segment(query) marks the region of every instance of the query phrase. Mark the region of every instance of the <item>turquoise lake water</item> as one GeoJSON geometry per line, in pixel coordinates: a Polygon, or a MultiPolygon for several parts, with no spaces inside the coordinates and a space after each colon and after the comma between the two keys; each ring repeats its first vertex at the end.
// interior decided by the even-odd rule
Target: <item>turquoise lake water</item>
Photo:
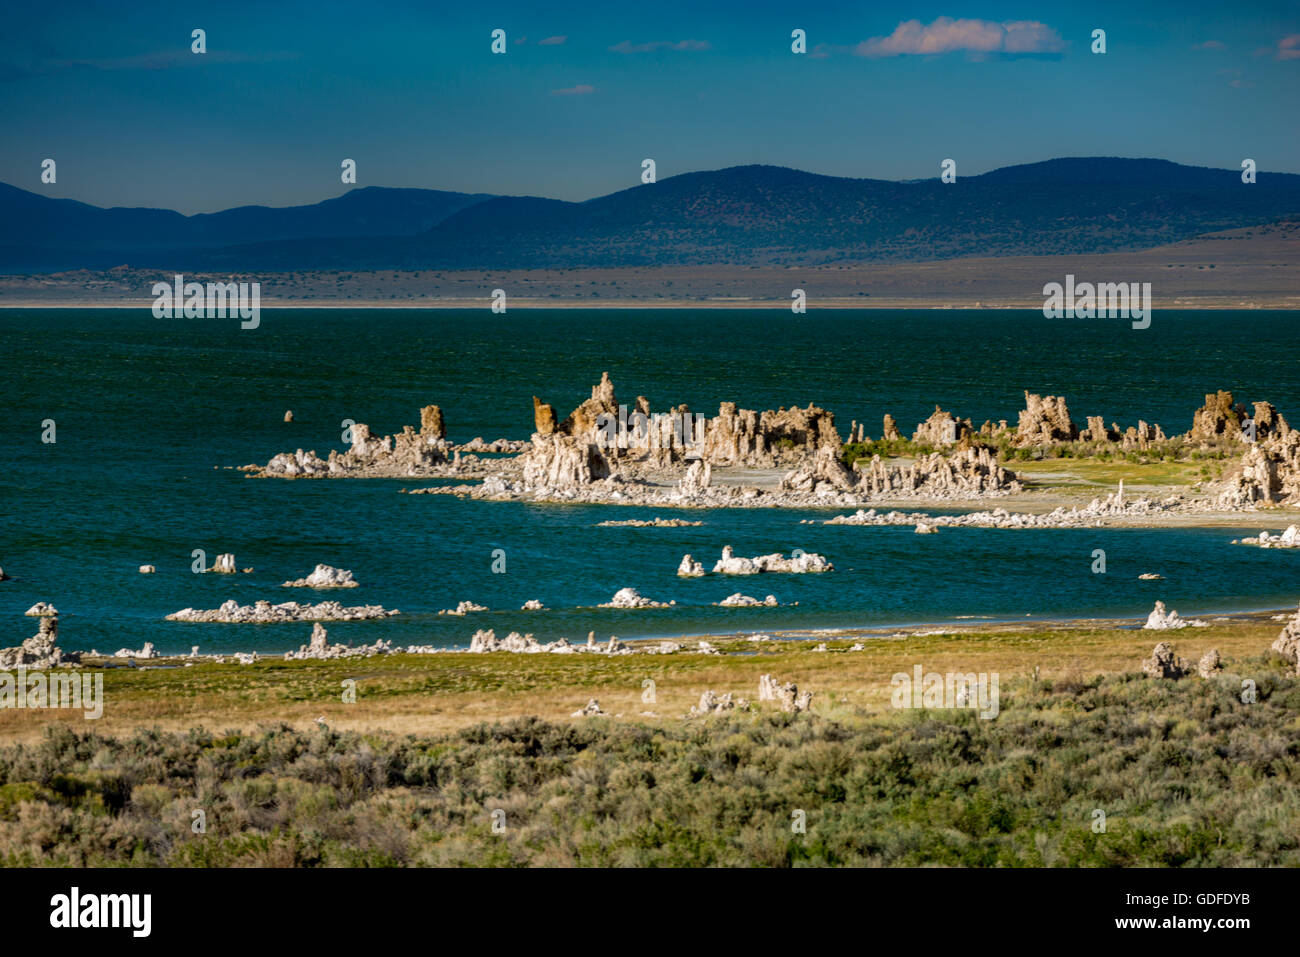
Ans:
{"type": "Polygon", "coordinates": [[[264,310],[260,328],[242,331],[235,320],[160,320],[145,310],[0,310],[4,467],[0,472],[0,564],[14,579],[0,584],[0,646],[14,645],[36,631],[22,611],[40,599],[59,607],[62,648],[110,650],[151,641],[162,650],[279,652],[306,642],[311,625],[170,624],[162,616],[187,606],[334,599],[399,608],[398,619],[328,625],[332,640],[463,645],[478,627],[532,632],[540,639],[768,631],[1032,617],[1145,616],[1158,597],[1185,614],[1292,606],[1300,599],[1300,552],[1229,547],[1230,539],[1280,525],[1263,515],[1235,529],[949,530],[920,538],[907,528],[800,525],[845,511],[716,510],[693,512],[622,507],[538,506],[398,494],[420,480],[272,481],[227,469],[289,450],[342,448],[340,421],[351,418],[385,434],[417,422],[421,405],[441,404],[452,440],[529,437],[534,393],[566,415],[607,369],[623,403],[645,394],[657,412],[684,402],[712,416],[722,400],[757,409],[815,402],[833,410],[842,435],[855,417],[876,437],[886,411],[908,432],[938,404],[974,421],[1016,419],[1025,390],[1066,396],[1076,423],[1093,414],[1127,426],[1142,418],[1182,433],[1208,390],[1231,388],[1239,400],[1266,399],[1300,422],[1300,314],[1257,311],[1155,314],[1151,329],[1134,331],[1123,320],[1050,320],[1028,311],[837,311],[796,316],[778,311],[635,310],[623,311],[264,310]],[[837,568],[827,575],[676,578],[676,566],[686,551],[709,566],[726,543],[745,556],[800,548],[825,554],[837,568]],[[282,590],[279,582],[307,575],[318,561],[353,570],[363,587],[342,591],[282,590]],[[625,585],[679,607],[645,612],[592,609],[625,585]],[[189,570],[195,549],[233,553],[251,575],[196,575],[189,570]],[[702,519],[701,528],[600,528],[597,522],[657,515],[702,519]],[[720,609],[709,605],[736,591],[800,604],[781,609],[720,609]],[[454,619],[435,615],[464,598],[501,610],[454,619]],[[1108,575],[1090,573],[1095,548],[1107,552],[1108,575]],[[494,549],[506,550],[506,574],[491,573],[494,549]],[[45,419],[56,420],[57,443],[40,442],[45,419]],[[533,597],[553,611],[518,612],[533,597]],[[1160,583],[1136,580],[1148,570],[1166,576],[1160,583]]]}

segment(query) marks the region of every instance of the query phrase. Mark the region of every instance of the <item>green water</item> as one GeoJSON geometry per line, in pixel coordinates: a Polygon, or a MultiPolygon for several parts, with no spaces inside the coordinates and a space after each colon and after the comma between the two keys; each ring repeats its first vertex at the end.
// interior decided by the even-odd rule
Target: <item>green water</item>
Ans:
{"type": "Polygon", "coordinates": [[[816,402],[835,411],[842,435],[855,418],[875,436],[887,411],[908,431],[937,404],[976,421],[1016,418],[1024,390],[1066,395],[1076,421],[1097,414],[1126,426],[1142,418],[1184,432],[1206,392],[1229,387],[1243,400],[1269,399],[1294,421],[1300,420],[1300,314],[1264,312],[1156,313],[1150,330],[1133,330],[1122,320],[1051,321],[1032,311],[835,311],[797,316],[775,311],[613,311],[267,310],[254,331],[227,320],[160,320],[143,310],[0,310],[5,469],[0,474],[0,564],[14,579],[0,584],[0,645],[13,645],[35,631],[21,612],[40,599],[58,605],[63,648],[110,650],[152,641],[162,650],[284,650],[306,642],[311,625],[169,624],[162,616],[187,606],[328,598],[399,608],[398,619],[329,625],[334,640],[464,645],[476,627],[534,632],[540,639],[767,631],[1036,616],[1144,616],[1158,597],[1184,613],[1293,605],[1300,597],[1300,552],[1227,547],[1229,539],[1276,525],[1263,517],[1237,529],[1023,531],[955,529],[920,538],[911,529],[800,525],[838,512],[722,510],[690,514],[705,525],[688,528],[600,528],[599,521],[666,514],[641,508],[524,505],[398,494],[413,481],[254,481],[231,469],[286,450],[342,448],[341,421],[350,418],[385,434],[417,422],[420,405],[441,404],[452,440],[528,438],[535,394],[567,413],[607,369],[623,402],[644,393],[657,411],[684,403],[713,415],[722,400],[760,409],[816,402]],[[674,573],[684,552],[710,564],[726,543],[747,555],[801,548],[826,554],[837,570],[827,575],[679,580],[674,573]],[[339,593],[281,589],[279,582],[306,575],[318,561],[354,570],[363,587],[339,593]],[[589,608],[629,585],[677,608],[634,612],[589,608]],[[251,575],[193,575],[192,550],[233,553],[251,575]],[[800,605],[781,609],[719,609],[710,605],[736,590],[800,605]],[[464,598],[495,610],[463,619],[435,615],[464,598]],[[1095,547],[1107,550],[1108,575],[1090,572],[1095,547]],[[553,611],[521,614],[519,605],[535,597],[553,611]],[[57,442],[40,441],[45,419],[56,421],[57,442]],[[495,549],[506,551],[506,572],[491,572],[495,549]],[[1147,570],[1165,575],[1163,582],[1136,581],[1147,570]]]}

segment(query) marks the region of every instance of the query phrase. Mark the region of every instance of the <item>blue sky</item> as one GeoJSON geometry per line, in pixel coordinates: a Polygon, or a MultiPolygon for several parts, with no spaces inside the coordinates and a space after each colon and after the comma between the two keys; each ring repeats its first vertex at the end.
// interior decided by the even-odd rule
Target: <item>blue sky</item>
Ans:
{"type": "Polygon", "coordinates": [[[585,199],[638,183],[642,157],[654,157],[660,175],[750,163],[779,164],[827,174],[902,179],[936,176],[942,159],[954,157],[961,175],[1064,155],[1152,156],[1198,165],[1236,168],[1247,155],[1267,170],[1300,171],[1300,3],[1294,2],[896,3],[659,2],[651,4],[403,3],[139,3],[11,5],[0,36],[0,182],[101,205],[160,206],[192,213],[245,204],[293,205],[340,194],[339,162],[356,159],[359,185],[409,186],[585,199]],[[58,161],[58,183],[40,183],[40,163],[47,156],[58,161]],[[809,54],[792,55],[790,32],[807,31],[809,54]],[[190,53],[192,29],[206,29],[208,54],[190,53]],[[1090,53],[1091,30],[1107,30],[1107,54],[1090,53]],[[492,29],[507,30],[508,53],[490,53],[492,29]]]}

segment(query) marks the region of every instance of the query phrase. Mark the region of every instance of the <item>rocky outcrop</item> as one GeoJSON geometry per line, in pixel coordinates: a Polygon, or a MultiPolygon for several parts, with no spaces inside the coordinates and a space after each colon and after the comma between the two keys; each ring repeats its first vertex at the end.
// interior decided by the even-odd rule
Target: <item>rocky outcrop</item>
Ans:
{"type": "Polygon", "coordinates": [[[1300,608],[1295,614],[1269,648],[1287,661],[1300,667],[1300,656],[1297,652],[1300,647],[1300,608]]]}
{"type": "Polygon", "coordinates": [[[679,491],[685,495],[692,495],[703,491],[711,487],[712,477],[712,467],[707,461],[697,460],[688,467],[678,485],[679,491]]]}
{"type": "Polygon", "coordinates": [[[720,404],[718,416],[708,421],[705,431],[703,459],[713,465],[743,465],[753,467],[771,467],[783,458],[799,458],[829,447],[838,456],[842,443],[834,425],[833,414],[818,406],[782,408],[760,412],[740,409],[732,401],[720,404]]]}
{"type": "Polygon", "coordinates": [[[960,419],[936,405],[933,413],[923,422],[919,423],[912,437],[912,441],[917,444],[934,447],[940,447],[954,444],[973,434],[974,429],[970,419],[960,419]]]}
{"type": "Polygon", "coordinates": [[[587,437],[593,440],[602,415],[611,415],[617,418],[619,410],[618,403],[612,383],[607,372],[602,372],[601,381],[592,387],[591,398],[581,403],[557,429],[567,435],[582,438],[587,437]]]}
{"type": "Polygon", "coordinates": [[[323,564],[318,564],[309,576],[295,580],[283,582],[282,587],[334,588],[351,588],[359,585],[350,570],[340,569],[323,564]]]}
{"type": "Polygon", "coordinates": [[[57,617],[59,613],[57,609],[52,604],[44,602],[37,602],[25,612],[25,616],[34,617],[57,617]]]}
{"type": "Polygon", "coordinates": [[[779,603],[774,595],[768,595],[765,599],[761,600],[739,593],[734,593],[716,604],[721,607],[777,607],[779,603]]]}
{"type": "Polygon", "coordinates": [[[612,655],[631,654],[630,650],[613,635],[605,645],[597,644],[594,640],[594,634],[589,634],[586,645],[576,645],[563,638],[547,643],[538,642],[532,635],[512,632],[503,639],[498,639],[493,630],[479,630],[472,636],[468,652],[473,653],[503,652],[521,654],[555,653],[560,654],[590,653],[612,655]]]}
{"type": "Polygon", "coordinates": [[[897,498],[920,497],[951,498],[1018,493],[1023,489],[1016,475],[998,464],[996,454],[988,446],[973,444],[948,456],[937,452],[921,456],[909,465],[887,465],[877,454],[868,463],[860,459],[853,464],[859,476],[855,489],[858,494],[872,498],[897,498]]]}
{"type": "Polygon", "coordinates": [[[152,642],[145,642],[139,651],[126,648],[120,649],[112,655],[112,657],[131,660],[137,659],[142,660],[150,660],[161,657],[152,642]]]}
{"type": "Polygon", "coordinates": [[[1300,502],[1300,433],[1282,424],[1286,431],[1279,430],[1267,438],[1251,443],[1243,454],[1240,464],[1222,483],[1218,503],[1232,507],[1244,507],[1252,505],[1272,506],[1300,502]]]}
{"type": "Polygon", "coordinates": [[[599,527],[697,527],[702,525],[702,521],[693,521],[685,519],[666,519],[658,517],[648,520],[635,519],[627,520],[609,520],[598,523],[599,527]]]}
{"type": "Polygon", "coordinates": [[[1040,446],[1077,440],[1079,433],[1072,421],[1064,398],[1055,396],[1041,396],[1025,390],[1026,408],[1019,413],[1019,421],[1014,440],[1018,446],[1040,446]]]}
{"type": "Polygon", "coordinates": [[[895,420],[890,414],[883,415],[882,436],[882,441],[893,441],[900,440],[902,437],[895,420]]]}
{"type": "Polygon", "coordinates": [[[351,446],[343,452],[332,450],[327,459],[322,459],[313,451],[297,450],[293,453],[281,453],[273,457],[264,467],[250,466],[245,470],[266,476],[294,478],[436,474],[437,469],[450,463],[442,410],[434,404],[420,409],[420,431],[408,425],[400,433],[377,437],[365,423],[351,424],[351,446]]]}
{"type": "Polygon", "coordinates": [[[832,571],[835,567],[821,555],[816,553],[795,552],[787,559],[781,552],[749,558],[735,556],[732,546],[728,545],[723,548],[721,557],[712,570],[716,574],[747,575],[763,573],[818,573],[832,571]]]}
{"type": "Polygon", "coordinates": [[[139,565],[138,572],[142,574],[152,574],[156,572],[156,568],[153,564],[139,565]]]}
{"type": "Polygon", "coordinates": [[[1188,440],[1194,442],[1202,442],[1219,438],[1241,438],[1241,421],[1249,412],[1244,405],[1234,402],[1233,394],[1229,391],[1221,390],[1215,393],[1205,395],[1205,404],[1194,413],[1192,427],[1187,436],[1188,440]]]}
{"type": "Polygon", "coordinates": [[[731,692],[719,695],[710,690],[706,690],[701,696],[699,703],[691,708],[689,716],[694,717],[722,713],[733,710],[750,711],[749,703],[743,699],[734,700],[731,692]]]}
{"type": "MultiPolygon", "coordinates": [[[[380,640],[372,645],[353,646],[345,644],[330,644],[327,631],[323,625],[318,622],[313,625],[309,643],[300,647],[296,652],[286,652],[283,656],[285,660],[329,660],[345,658],[366,658],[378,655],[394,653],[395,649],[386,641],[380,640]]],[[[408,647],[408,653],[428,653],[434,649],[408,647]]]]}
{"type": "Polygon", "coordinates": [[[847,492],[852,490],[856,483],[856,475],[843,463],[837,448],[823,446],[801,467],[787,473],[782,479],[780,485],[781,490],[804,492],[847,492]]]}
{"type": "Polygon", "coordinates": [[[809,691],[800,692],[794,683],[781,683],[773,679],[770,674],[760,676],[759,693],[758,700],[763,701],[771,700],[777,702],[783,711],[791,713],[798,713],[810,710],[813,692],[809,691]]]}
{"type": "Polygon", "coordinates": [[[1208,624],[1197,619],[1187,620],[1182,619],[1175,610],[1167,610],[1162,601],[1156,601],[1153,609],[1146,622],[1142,627],[1147,630],[1161,630],[1180,629],[1186,627],[1204,627],[1208,624]]]}
{"type": "Polygon", "coordinates": [[[313,605],[294,602],[274,604],[264,600],[242,607],[233,599],[223,603],[218,609],[202,610],[187,608],[166,616],[167,621],[242,623],[272,623],[296,621],[345,621],[375,619],[399,615],[398,610],[388,610],[378,605],[345,607],[334,601],[328,601],[313,605]]]}
{"type": "Polygon", "coordinates": [[[604,716],[608,714],[602,710],[597,699],[591,698],[585,706],[572,713],[570,717],[581,717],[604,716]]]}
{"type": "Polygon", "coordinates": [[[438,611],[438,615],[461,616],[470,613],[480,612],[490,610],[485,606],[479,605],[471,601],[465,600],[458,603],[456,609],[446,609],[438,611]]]}
{"type": "Polygon", "coordinates": [[[526,601],[521,607],[521,610],[526,611],[534,611],[547,610],[546,608],[540,600],[532,599],[526,601]]]}
{"type": "Polygon", "coordinates": [[[420,436],[435,441],[442,441],[446,439],[446,432],[443,414],[439,406],[435,405],[422,407],[420,415],[420,436]]]}
{"type": "Polygon", "coordinates": [[[598,607],[605,608],[635,609],[654,608],[667,608],[675,605],[675,599],[666,603],[656,601],[643,596],[633,587],[625,587],[616,592],[610,602],[600,604],[598,607]]]}
{"type": "Polygon", "coordinates": [[[1266,530],[1261,532],[1258,537],[1234,540],[1232,544],[1256,545],[1263,548],[1300,548],[1300,526],[1293,524],[1279,534],[1271,534],[1266,530]]]}
{"type": "Polygon", "coordinates": [[[1213,677],[1222,670],[1221,656],[1217,649],[1211,649],[1202,656],[1198,662],[1197,671],[1200,677],[1206,679],[1213,677]]]}
{"type": "MultiPolygon", "coordinates": [[[[58,635],[58,620],[57,613],[48,613],[41,616],[37,634],[26,640],[19,646],[10,648],[0,649],[0,671],[8,671],[21,667],[29,669],[44,669],[56,667],[65,661],[64,653],[56,646],[58,635]]],[[[78,656],[72,655],[67,660],[76,661],[78,656]]]]}
{"type": "Polygon", "coordinates": [[[691,554],[686,554],[679,565],[677,574],[682,577],[699,577],[706,574],[704,569],[702,563],[693,560],[691,554]]]}
{"type": "Polygon", "coordinates": [[[542,402],[537,396],[533,396],[534,418],[534,431],[544,436],[553,434],[557,429],[558,423],[553,405],[542,402]]]}
{"type": "Polygon", "coordinates": [[[217,556],[210,569],[211,572],[223,574],[233,574],[237,572],[237,567],[234,553],[225,553],[217,556]]]}
{"type": "Polygon", "coordinates": [[[614,465],[597,444],[558,432],[548,435],[534,434],[532,447],[521,458],[523,484],[526,490],[552,492],[576,489],[613,476],[614,465]]]}
{"type": "Polygon", "coordinates": [[[1156,678],[1177,679],[1182,677],[1188,673],[1187,665],[1183,660],[1175,655],[1172,646],[1167,642],[1162,641],[1155,646],[1151,657],[1142,661],[1141,666],[1143,673],[1150,677],[1156,678]]]}

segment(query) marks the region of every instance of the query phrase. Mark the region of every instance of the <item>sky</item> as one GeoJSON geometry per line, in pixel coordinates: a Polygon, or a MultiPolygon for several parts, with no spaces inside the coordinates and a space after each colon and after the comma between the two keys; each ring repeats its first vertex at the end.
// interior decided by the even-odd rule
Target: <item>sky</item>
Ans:
{"type": "Polygon", "coordinates": [[[681,172],[763,162],[839,176],[908,179],[938,176],[942,159],[956,159],[958,176],[1060,156],[1130,156],[1233,169],[1250,156],[1262,171],[1300,172],[1300,2],[1092,2],[778,3],[762,0],[632,3],[388,3],[160,2],[11,4],[0,26],[0,181],[44,194],[106,206],[154,206],[193,214],[249,204],[282,206],[316,202],[351,189],[340,181],[342,160],[356,160],[358,186],[405,186],[582,200],[639,184],[643,158],[654,158],[659,179],[681,172]],[[41,183],[41,163],[55,158],[57,182],[41,183]],[[205,30],[207,53],[191,53],[193,29],[205,30]],[[1106,30],[1106,53],[1092,53],[1092,31],[1106,30]],[[806,31],[807,53],[790,50],[795,28],[806,31]],[[505,30],[506,53],[492,53],[492,32],[505,30]]]}

